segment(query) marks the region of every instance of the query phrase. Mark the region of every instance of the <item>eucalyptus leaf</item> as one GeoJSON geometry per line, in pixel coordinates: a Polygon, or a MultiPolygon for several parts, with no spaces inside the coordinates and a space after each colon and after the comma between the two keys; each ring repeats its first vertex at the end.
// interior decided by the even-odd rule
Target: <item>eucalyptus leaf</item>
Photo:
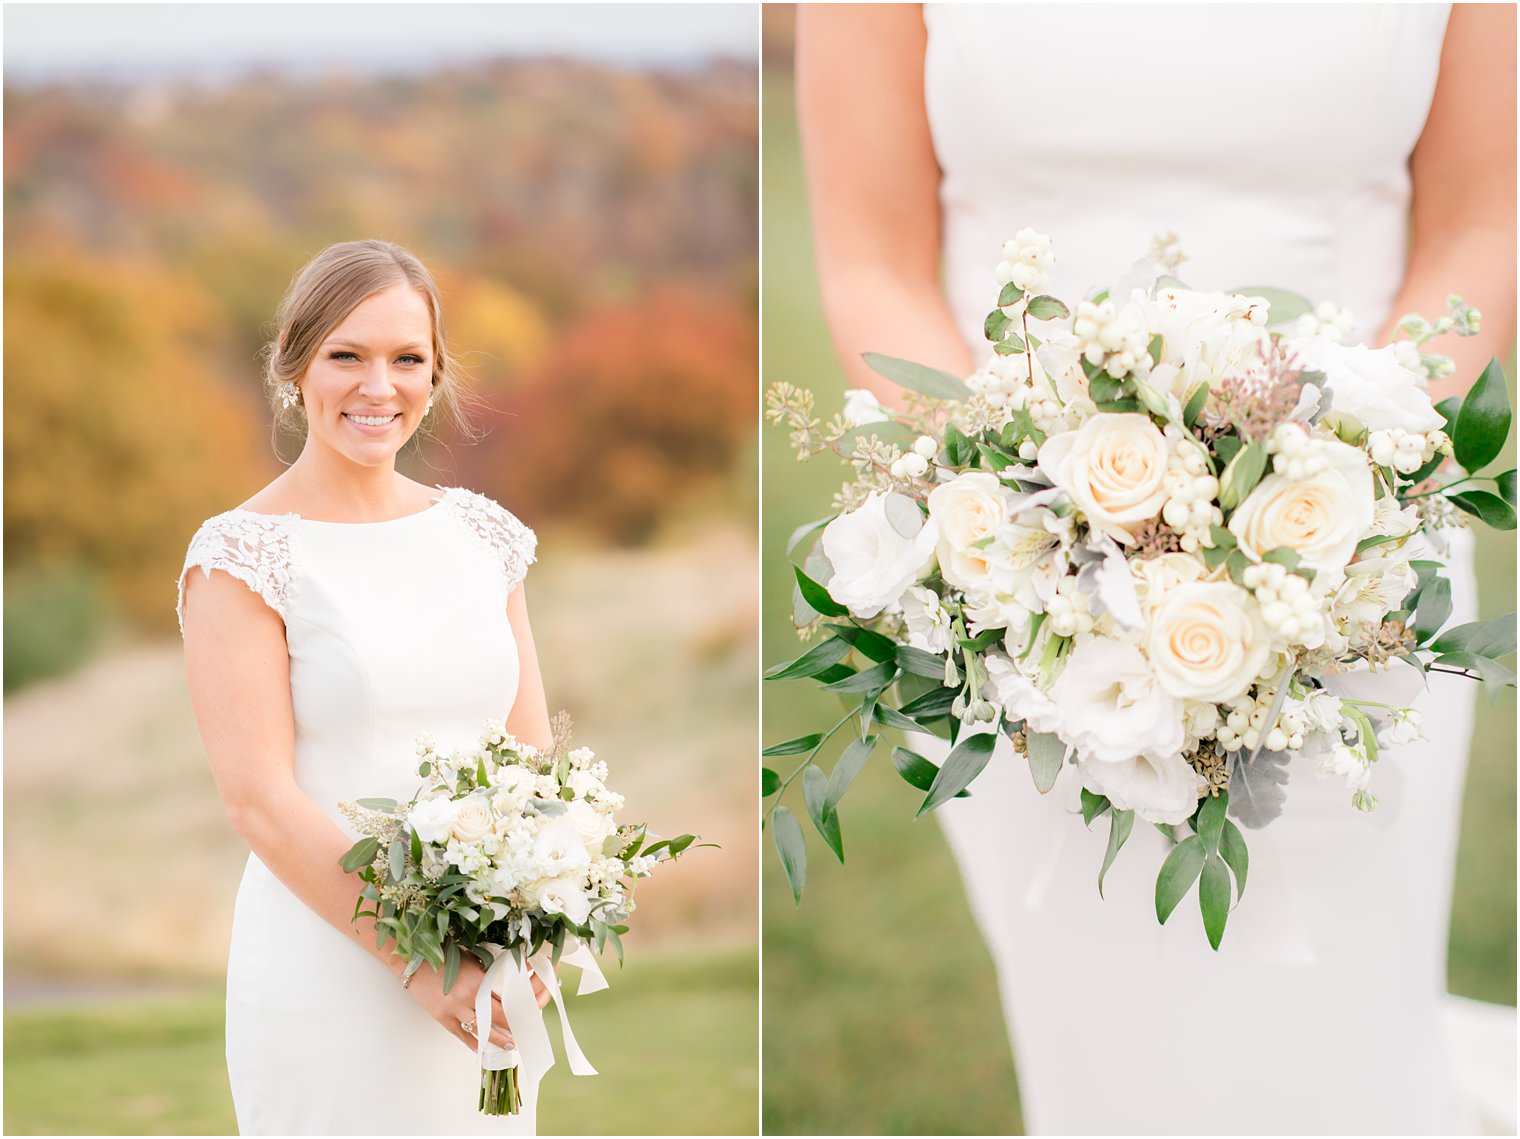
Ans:
{"type": "Polygon", "coordinates": [[[1048,793],[1054,785],[1065,759],[1067,745],[1052,733],[1026,732],[1026,747],[1029,766],[1037,790],[1042,794],[1048,793]]]}
{"type": "Polygon", "coordinates": [[[445,955],[443,978],[443,990],[445,994],[449,992],[457,978],[460,962],[460,952],[459,945],[455,940],[451,940],[447,943],[445,955]]]}
{"type": "Polygon", "coordinates": [[[390,845],[388,857],[390,876],[393,881],[398,882],[404,878],[407,848],[405,839],[397,838],[390,845]]]}
{"type": "Polygon", "coordinates": [[[1098,886],[1100,897],[1102,897],[1104,880],[1117,855],[1132,831],[1135,817],[1133,810],[1114,810],[1112,814],[1108,842],[1104,858],[1098,878],[1098,886]]]}
{"type": "Polygon", "coordinates": [[[917,813],[920,816],[935,809],[966,788],[985,767],[994,749],[996,737],[989,734],[979,733],[965,737],[951,752],[941,767],[917,813]]]}
{"type": "Polygon", "coordinates": [[[395,799],[387,798],[365,798],[357,800],[357,805],[367,809],[385,813],[395,813],[398,809],[398,803],[395,799]]]}
{"type": "Polygon", "coordinates": [[[1244,754],[1239,755],[1230,778],[1230,795],[1227,813],[1249,829],[1261,829],[1283,812],[1286,796],[1285,786],[1288,780],[1287,766],[1292,754],[1288,752],[1273,752],[1262,749],[1253,758],[1244,754]]]}
{"type": "Polygon", "coordinates": [[[1227,793],[1222,793],[1206,798],[1198,813],[1198,834],[1206,849],[1212,854],[1219,851],[1229,798],[1227,793]]]}
{"type": "Polygon", "coordinates": [[[893,492],[886,496],[883,503],[885,514],[889,523],[898,534],[905,539],[914,538],[922,530],[925,520],[924,513],[913,499],[899,492],[893,492]]]}
{"type": "Polygon", "coordinates": [[[1477,673],[1485,684],[1513,686],[1517,683],[1515,672],[1506,666],[1487,657],[1466,653],[1446,653],[1435,659],[1431,664],[1452,668],[1458,668],[1477,673]]]}
{"type": "Polygon", "coordinates": [[[794,902],[799,904],[806,877],[806,851],[805,842],[800,825],[790,810],[784,806],[777,806],[773,814],[771,824],[772,837],[794,896],[794,902]]]}
{"type": "Polygon", "coordinates": [[[946,372],[916,363],[867,351],[862,358],[872,370],[903,387],[937,399],[964,402],[972,394],[962,380],[946,372]]]}
{"type": "MultiPolygon", "coordinates": [[[[1454,456],[1458,463],[1470,473],[1475,473],[1498,456],[1508,435],[1511,422],[1511,413],[1503,370],[1497,357],[1492,359],[1462,401],[1451,436],[1454,456]]],[[[1513,512],[1511,512],[1511,524],[1508,528],[1513,528],[1513,512]]]]}
{"type": "Polygon", "coordinates": [[[786,547],[787,553],[791,554],[804,539],[811,534],[821,529],[836,517],[832,515],[802,525],[796,528],[789,537],[786,547]]]}
{"type": "Polygon", "coordinates": [[[373,862],[378,852],[379,840],[374,837],[367,837],[359,840],[340,858],[340,867],[346,872],[351,873],[373,862]]]}
{"type": "Polygon", "coordinates": [[[853,426],[844,431],[831,445],[831,449],[837,454],[847,459],[854,455],[858,441],[874,438],[885,444],[894,444],[905,450],[909,447],[917,436],[915,432],[903,423],[893,420],[881,420],[853,426]]]}
{"type": "Polygon", "coordinates": [[[1230,874],[1225,864],[1217,854],[1210,853],[1202,868],[1199,884],[1199,899],[1205,930],[1212,948],[1217,951],[1221,942],[1227,921],[1231,898],[1230,874]]]}
{"type": "Polygon", "coordinates": [[[1158,920],[1164,924],[1201,872],[1207,853],[1197,835],[1191,835],[1173,848],[1163,863],[1157,879],[1155,898],[1158,920]]]}

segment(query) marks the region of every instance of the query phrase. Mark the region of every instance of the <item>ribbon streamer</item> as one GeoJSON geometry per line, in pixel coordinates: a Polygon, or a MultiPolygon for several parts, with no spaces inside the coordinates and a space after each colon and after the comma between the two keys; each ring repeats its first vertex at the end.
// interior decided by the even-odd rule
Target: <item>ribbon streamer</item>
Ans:
{"type": "MultiPolygon", "coordinates": [[[[482,1071],[519,1067],[519,1088],[526,1113],[536,1109],[539,1084],[545,1074],[557,1060],[530,978],[536,974],[558,1010],[568,1064],[575,1075],[597,1075],[573,1034],[552,960],[552,951],[547,948],[521,962],[499,945],[484,945],[495,957],[478,990],[476,999],[477,1051],[482,1071]],[[499,996],[517,1048],[505,1049],[490,1042],[492,993],[499,996]]],[[[571,936],[560,960],[583,970],[577,993],[583,995],[609,987],[590,948],[571,936]]]]}

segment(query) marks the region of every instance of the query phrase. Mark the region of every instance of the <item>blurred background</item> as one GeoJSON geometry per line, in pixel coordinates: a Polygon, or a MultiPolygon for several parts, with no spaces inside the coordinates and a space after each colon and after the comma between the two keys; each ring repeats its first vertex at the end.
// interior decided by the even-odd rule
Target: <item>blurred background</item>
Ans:
{"type": "MultiPolygon", "coordinates": [[[[898,734],[889,732],[852,788],[841,815],[847,865],[839,865],[795,802],[809,844],[807,886],[797,907],[769,838],[763,843],[764,1073],[763,1129],[769,1134],[1021,1134],[1016,1081],[990,958],[967,908],[956,868],[935,821],[912,817],[921,798],[884,761],[898,734]]],[[[764,386],[782,380],[815,390],[824,420],[840,406],[843,383],[819,308],[804,185],[797,144],[791,65],[793,5],[765,5],[763,16],[763,236],[764,386]]],[[[1511,688],[1491,701],[1481,695],[1465,799],[1450,950],[1451,992],[1514,1006],[1516,994],[1516,702],[1511,688]]],[[[767,666],[791,659],[801,650],[790,620],[793,577],[784,553],[791,530],[822,515],[848,467],[824,455],[800,465],[781,428],[762,428],[763,657],[767,666]]],[[[841,704],[806,681],[768,682],[763,689],[764,741],[773,744],[837,720],[841,704]]],[[[1481,531],[1478,557],[1481,612],[1491,616],[1513,610],[1516,584],[1514,536],[1481,531]]],[[[1514,402],[1514,354],[1506,364],[1514,402]]]]}
{"type": "Polygon", "coordinates": [[[753,6],[202,5],[13,5],[5,8],[4,638],[5,1130],[10,1133],[220,1133],[235,1127],[222,1059],[222,983],[234,893],[247,850],[225,821],[190,711],[174,617],[175,579],[198,523],[247,499],[300,451],[299,437],[272,438],[256,355],[294,272],[329,242],[371,236],[405,244],[437,274],[451,342],[473,373],[480,443],[445,434],[408,451],[401,469],[426,483],[466,486],[499,499],[541,535],[530,600],[551,709],[569,709],[581,740],[609,761],[633,812],[663,833],[697,830],[723,849],[697,851],[641,889],[626,971],[611,970],[612,990],[574,1005],[578,1035],[605,1075],[578,1081],[557,1070],[545,1084],[539,1124],[546,1133],[752,1133],[757,1099],[756,802],[751,760],[756,730],[757,23],[753,6]]]}

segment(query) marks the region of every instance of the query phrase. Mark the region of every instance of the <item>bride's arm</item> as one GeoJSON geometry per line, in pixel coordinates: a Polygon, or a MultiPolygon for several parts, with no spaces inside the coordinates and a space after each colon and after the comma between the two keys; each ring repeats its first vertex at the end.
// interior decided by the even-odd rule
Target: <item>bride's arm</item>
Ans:
{"type": "MultiPolygon", "coordinates": [[[[387,948],[377,949],[373,923],[367,918],[351,921],[359,891],[358,880],[340,869],[339,860],[353,843],[294,780],[294,726],[285,631],[281,619],[240,582],[221,571],[186,574],[184,628],[189,693],[211,767],[231,825],[265,865],[305,905],[400,978],[406,963],[387,948]]],[[[426,965],[414,976],[407,989],[443,1027],[473,1049],[476,1041],[462,1030],[459,1022],[473,1019],[474,997],[484,971],[467,957],[453,988],[444,995],[440,975],[426,965]]],[[[497,1044],[507,1045],[506,1019],[497,1005],[491,1037],[497,1044]]]]}
{"type": "Polygon", "coordinates": [[[859,358],[864,350],[904,358],[966,376],[974,368],[972,355],[956,327],[940,285],[939,170],[932,143],[923,93],[925,31],[920,4],[803,4],[797,14],[796,79],[799,123],[813,225],[815,254],[824,310],[849,386],[869,388],[887,404],[900,404],[901,389],[872,372],[859,358]]]}
{"type": "Polygon", "coordinates": [[[524,585],[518,584],[509,595],[507,613],[519,654],[519,681],[516,695],[506,722],[507,731],[521,741],[543,749],[551,744],[550,722],[545,692],[528,614],[524,585]]]}
{"type": "Polygon", "coordinates": [[[1439,76],[1429,116],[1411,158],[1413,227],[1406,278],[1379,344],[1395,339],[1397,318],[1413,311],[1431,320],[1445,312],[1445,297],[1454,290],[1483,314],[1480,334],[1462,340],[1450,334],[1431,342],[1431,350],[1450,355],[1457,365],[1453,375],[1430,388],[1434,400],[1465,392],[1491,357],[1507,357],[1515,330],[1516,157],[1515,54],[1516,19],[1514,5],[1456,4],[1452,8],[1442,49],[1439,76]]]}

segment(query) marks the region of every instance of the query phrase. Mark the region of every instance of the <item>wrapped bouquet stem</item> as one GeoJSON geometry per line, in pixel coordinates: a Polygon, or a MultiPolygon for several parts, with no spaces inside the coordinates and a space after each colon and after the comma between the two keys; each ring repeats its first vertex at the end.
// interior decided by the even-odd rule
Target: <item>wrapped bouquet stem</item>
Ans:
{"type": "Polygon", "coordinates": [[[854,468],[828,515],[793,534],[796,621],[810,647],[767,673],[772,681],[811,679],[847,702],[839,723],[765,748],[766,757],[798,757],[789,771],[763,768],[764,819],[798,899],[806,876],[807,842],[786,796],[800,784],[801,804],[824,843],[842,860],[841,800],[888,730],[939,735],[952,746],[940,765],[904,746],[890,749],[893,768],[923,795],[920,815],[968,792],[1003,734],[1026,763],[1040,794],[1066,774],[1079,781],[1083,824],[1109,817],[1098,888],[1138,822],[1155,823],[1174,843],[1156,871],[1155,912],[1163,924],[1195,885],[1207,938],[1216,950],[1250,873],[1245,831],[1267,826],[1283,811],[1290,759],[1308,758],[1324,777],[1344,780],[1353,806],[1372,811],[1376,768],[1384,749],[1422,732],[1412,700],[1432,670],[1514,685],[1515,614],[1451,627],[1444,536],[1456,525],[1515,529],[1516,471],[1495,468],[1512,416],[1500,364],[1493,360],[1464,397],[1432,404],[1426,384],[1452,368],[1427,342],[1477,331],[1479,316],[1454,295],[1439,318],[1404,317],[1399,342],[1379,348],[1348,344],[1348,314],[1272,287],[1211,294],[1189,289],[1160,266],[1139,263],[1120,286],[1071,305],[1045,292],[1054,255],[1050,238],[1024,229],[1004,247],[995,304],[984,322],[990,357],[970,378],[867,353],[867,364],[909,392],[905,409],[891,414],[866,392],[851,392],[844,412],[824,424],[808,391],[780,383],[769,391],[767,418],[788,429],[802,459],[831,449],[854,468]],[[847,741],[830,769],[823,755],[842,734],[847,741]]]}

